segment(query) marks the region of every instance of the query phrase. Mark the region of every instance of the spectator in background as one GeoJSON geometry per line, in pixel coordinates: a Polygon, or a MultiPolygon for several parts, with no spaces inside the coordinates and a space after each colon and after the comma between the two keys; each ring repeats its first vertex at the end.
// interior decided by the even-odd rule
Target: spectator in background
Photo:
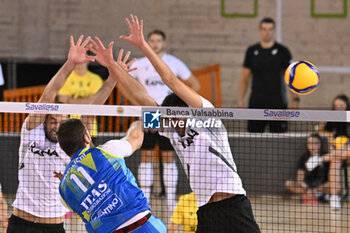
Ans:
{"type": "MultiPolygon", "coordinates": [[[[60,102],[74,104],[88,104],[91,100],[93,94],[97,93],[102,86],[103,82],[102,78],[98,75],[88,70],[88,63],[83,63],[81,64],[77,64],[72,72],[67,79],[63,87],[59,91],[58,99],[60,102]]],[[[97,123],[95,119],[93,128],[91,132],[91,136],[94,142],[97,136],[97,123]]],[[[71,115],[71,118],[80,118],[80,115],[71,115]]]]}
{"type": "MultiPolygon", "coordinates": [[[[332,143],[333,139],[339,136],[349,136],[348,130],[349,124],[346,122],[328,122],[323,126],[321,122],[320,125],[320,133],[324,133],[328,136],[330,145],[332,143]]],[[[332,110],[341,111],[345,111],[350,110],[350,106],[349,99],[346,95],[342,94],[335,97],[332,104],[332,110]]]]}
{"type": "Polygon", "coordinates": [[[290,192],[298,194],[302,194],[302,199],[303,203],[313,204],[317,204],[316,191],[319,191],[325,193],[329,187],[328,179],[329,163],[322,163],[322,161],[319,163],[315,162],[319,158],[325,155],[326,153],[322,144],[322,138],[317,134],[313,134],[307,138],[307,149],[306,153],[299,158],[297,166],[297,176],[295,181],[288,180],[286,183],[286,187],[290,192]]]}
{"type": "MultiPolygon", "coordinates": [[[[284,72],[293,59],[287,47],[280,44],[275,41],[275,23],[273,19],[269,18],[265,18],[260,21],[260,27],[259,27],[261,39],[259,43],[254,44],[247,49],[244,61],[241,78],[239,85],[237,106],[241,108],[245,107],[244,100],[250,81],[252,78],[251,91],[248,108],[262,108],[285,109],[287,108],[287,101],[285,83],[284,85],[283,76],[284,72]]],[[[248,132],[264,132],[266,124],[269,125],[270,132],[283,132],[287,131],[287,121],[248,121],[248,132]]],[[[300,99],[295,93],[290,92],[292,99],[291,108],[298,108],[300,99]]]]}
{"type": "MultiPolygon", "coordinates": [[[[325,194],[330,194],[330,207],[333,209],[341,209],[341,199],[339,195],[341,186],[340,185],[340,172],[343,159],[341,156],[335,156],[333,153],[327,154],[326,145],[323,144],[323,140],[319,134],[312,134],[307,139],[307,152],[299,158],[297,169],[297,177],[295,181],[289,180],[285,183],[286,188],[291,192],[297,194],[302,194],[302,202],[308,204],[318,204],[317,193],[318,192],[325,194]]],[[[338,137],[333,145],[334,149],[340,149],[350,140],[346,137],[342,136],[343,137],[338,137]]]]}
{"type": "Polygon", "coordinates": [[[194,192],[190,192],[192,193],[182,195],[179,199],[179,201],[175,209],[171,218],[170,223],[168,226],[168,233],[175,233],[181,223],[184,225],[184,232],[187,233],[195,233],[196,231],[198,222],[196,213],[198,209],[194,192]]]}
{"type": "MultiPolygon", "coordinates": [[[[150,200],[151,187],[153,184],[153,161],[155,161],[155,156],[154,149],[156,144],[159,144],[161,157],[161,161],[163,162],[163,178],[167,200],[168,210],[171,213],[174,209],[176,205],[175,196],[178,177],[178,173],[174,157],[174,149],[167,138],[158,134],[146,133],[145,135],[143,144],[141,148],[141,162],[138,171],[138,179],[147,199],[150,200]]],[[[188,86],[197,92],[200,88],[199,83],[186,65],[179,59],[165,52],[166,42],[166,36],[164,32],[159,30],[154,30],[148,34],[148,42],[151,47],[156,53],[169,67],[175,74],[179,78],[188,86]]],[[[145,56],[135,61],[131,68],[138,68],[129,74],[139,81],[143,85],[150,96],[160,105],[161,105],[165,97],[172,92],[163,82],[161,78],[150,62],[145,56]]],[[[125,91],[121,91],[129,100],[134,98],[125,91]]]]}

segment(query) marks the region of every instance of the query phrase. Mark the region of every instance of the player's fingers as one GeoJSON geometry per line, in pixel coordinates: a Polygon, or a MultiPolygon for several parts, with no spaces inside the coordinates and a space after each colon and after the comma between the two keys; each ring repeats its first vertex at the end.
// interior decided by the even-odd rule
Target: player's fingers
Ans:
{"type": "Polygon", "coordinates": [[[96,36],[95,37],[96,42],[97,40],[98,47],[99,47],[105,50],[105,48],[101,40],[96,36]]]}
{"type": "Polygon", "coordinates": [[[112,50],[113,49],[114,41],[111,41],[108,46],[108,50],[112,50]]]}
{"type": "Polygon", "coordinates": [[[127,70],[127,72],[131,72],[137,70],[137,67],[130,69],[127,70]]]}
{"type": "Polygon", "coordinates": [[[89,35],[84,41],[81,46],[84,47],[90,42],[91,37],[89,35]]]}
{"type": "Polygon", "coordinates": [[[99,48],[95,41],[92,39],[90,39],[90,43],[94,46],[92,47],[96,47],[94,48],[97,49],[99,48]]]}
{"type": "Polygon", "coordinates": [[[117,61],[119,62],[122,61],[122,57],[124,52],[124,49],[120,49],[119,52],[117,61]]]}
{"type": "Polygon", "coordinates": [[[140,27],[142,33],[143,30],[143,20],[141,18],[140,23],[140,27]]]}
{"type": "Polygon", "coordinates": [[[84,37],[84,35],[80,35],[80,36],[76,44],[76,46],[80,46],[81,43],[84,37]]]}
{"type": "Polygon", "coordinates": [[[129,50],[124,57],[123,61],[125,64],[128,60],[131,54],[131,53],[129,50]]]}
{"type": "Polygon", "coordinates": [[[132,26],[130,20],[127,18],[125,18],[126,23],[129,30],[131,30],[132,26]]]}
{"type": "Polygon", "coordinates": [[[129,36],[125,36],[123,35],[119,37],[121,38],[120,39],[124,40],[129,41],[129,36]]]}
{"type": "Polygon", "coordinates": [[[136,60],[136,58],[133,59],[125,65],[127,65],[127,67],[130,67],[136,60]]]}
{"type": "Polygon", "coordinates": [[[112,58],[113,56],[113,49],[114,41],[110,42],[110,43],[108,47],[109,54],[112,58]]]}
{"type": "Polygon", "coordinates": [[[74,39],[72,35],[70,37],[70,46],[72,47],[76,46],[74,44],[74,39]]]}
{"type": "Polygon", "coordinates": [[[97,54],[97,50],[91,46],[87,48],[89,49],[88,50],[95,54],[97,54]]]}
{"type": "Polygon", "coordinates": [[[137,16],[135,14],[135,22],[138,27],[139,25],[139,21],[137,16]]]}
{"type": "Polygon", "coordinates": [[[132,25],[135,25],[135,19],[132,13],[130,16],[132,25]]]}
{"type": "Polygon", "coordinates": [[[95,56],[86,56],[86,59],[89,61],[94,62],[95,60],[95,56]]]}

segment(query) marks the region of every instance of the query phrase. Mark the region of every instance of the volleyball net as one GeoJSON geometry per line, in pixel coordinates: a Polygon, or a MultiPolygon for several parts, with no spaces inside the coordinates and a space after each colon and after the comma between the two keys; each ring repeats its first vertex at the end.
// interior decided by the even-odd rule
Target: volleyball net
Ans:
{"type": "MultiPolygon", "coordinates": [[[[131,123],[140,119],[144,128],[151,132],[160,131],[154,134],[145,134],[143,149],[125,158],[126,164],[133,174],[148,200],[152,213],[160,218],[169,226],[172,221],[177,227],[177,232],[183,232],[189,229],[195,231],[196,224],[195,213],[198,207],[208,203],[213,193],[245,193],[251,202],[254,216],[262,232],[348,232],[350,219],[348,199],[349,190],[347,152],[349,112],[345,111],[249,109],[189,108],[98,105],[79,105],[0,102],[0,149],[1,159],[0,179],[4,200],[9,206],[1,205],[1,216],[7,212],[10,216],[14,207],[37,216],[58,217],[65,214],[65,228],[67,232],[86,232],[80,218],[61,209],[58,193],[59,178],[53,177],[53,172],[63,173],[70,160],[68,156],[62,160],[58,147],[54,147],[56,135],[56,125],[63,118],[71,117],[96,116],[89,129],[95,146],[102,145],[108,141],[124,137],[131,123]],[[26,121],[27,132],[22,127],[28,114],[36,114],[31,126],[26,121]],[[171,137],[170,144],[158,134],[171,137]],[[188,194],[194,191],[194,199],[188,194]]],[[[94,198],[85,203],[101,209],[88,212],[89,218],[98,218],[106,215],[114,209],[108,209],[94,198]]],[[[93,160],[85,163],[86,169],[97,170],[93,160]]],[[[119,151],[107,151],[117,157],[119,151]]],[[[80,180],[83,185],[88,186],[90,182],[80,180]]]]}

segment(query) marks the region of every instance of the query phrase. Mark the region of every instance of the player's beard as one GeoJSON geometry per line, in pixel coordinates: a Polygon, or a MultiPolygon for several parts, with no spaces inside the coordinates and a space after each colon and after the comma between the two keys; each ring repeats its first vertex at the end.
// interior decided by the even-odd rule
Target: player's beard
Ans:
{"type": "Polygon", "coordinates": [[[51,142],[57,143],[58,142],[57,139],[57,135],[56,133],[56,138],[53,138],[50,133],[55,131],[53,130],[48,131],[47,127],[45,126],[44,125],[45,137],[51,142]]]}

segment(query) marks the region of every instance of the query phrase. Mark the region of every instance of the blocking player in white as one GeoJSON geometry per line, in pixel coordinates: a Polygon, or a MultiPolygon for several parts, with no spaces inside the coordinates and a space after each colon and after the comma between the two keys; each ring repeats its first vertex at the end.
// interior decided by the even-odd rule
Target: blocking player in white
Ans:
{"type": "MultiPolygon", "coordinates": [[[[9,220],[8,233],[19,233],[34,232],[38,233],[53,232],[65,232],[63,227],[64,215],[68,211],[61,203],[58,190],[59,180],[54,177],[54,172],[63,172],[70,159],[60,148],[57,142],[57,132],[59,124],[67,116],[56,114],[29,114],[22,126],[19,153],[19,184],[15,200],[13,204],[13,213],[9,220]]],[[[89,48],[88,44],[91,37],[87,37],[84,41],[81,35],[75,44],[72,35],[70,41],[70,48],[67,60],[53,78],[50,80],[38,102],[39,103],[50,103],[54,102],[56,95],[63,85],[66,79],[72,71],[76,64],[84,63],[90,61],[94,61],[93,57],[86,54],[89,48]]],[[[103,104],[116,84],[115,80],[109,77],[105,82],[102,88],[95,94],[90,103],[93,104],[103,104]]],[[[45,104],[48,109],[50,104],[45,104]]],[[[51,109],[56,109],[53,104],[51,109]]],[[[118,61],[121,62],[120,55],[118,61]]]]}
{"type": "MultiPolygon", "coordinates": [[[[199,207],[198,216],[198,227],[197,232],[250,232],[248,233],[260,232],[259,228],[254,218],[249,200],[245,197],[245,191],[235,165],[228,140],[226,129],[223,125],[221,128],[173,128],[168,131],[164,131],[162,134],[169,138],[179,157],[186,171],[189,178],[191,187],[197,198],[197,203],[199,207]]],[[[211,103],[203,98],[177,78],[169,68],[157,55],[150,47],[144,39],[143,34],[143,21],[139,22],[137,18],[131,15],[131,23],[128,18],[126,21],[130,32],[130,36],[121,36],[121,38],[128,41],[139,48],[147,57],[160,75],[163,81],[174,93],[166,97],[162,104],[174,106],[209,107],[214,107],[211,103]]],[[[120,84],[141,104],[147,106],[157,106],[157,102],[149,96],[142,85],[122,70],[115,65],[111,49],[103,51],[99,50],[99,54],[100,60],[113,76],[117,78],[120,84]]]]}
{"type": "MultiPolygon", "coordinates": [[[[170,213],[174,210],[176,204],[175,200],[176,188],[178,177],[178,173],[174,157],[174,150],[168,138],[161,136],[157,133],[146,133],[145,135],[143,144],[141,148],[141,162],[138,169],[138,179],[143,190],[148,200],[150,200],[151,187],[153,183],[153,163],[155,159],[154,149],[156,144],[159,144],[160,152],[160,156],[162,156],[163,168],[163,178],[167,200],[167,206],[170,213]]],[[[196,78],[182,61],[171,54],[165,53],[166,41],[166,36],[164,32],[160,30],[153,30],[148,35],[148,43],[154,52],[165,62],[175,75],[179,78],[188,86],[198,92],[200,85],[196,78]]],[[[161,78],[150,62],[147,57],[142,57],[135,61],[131,68],[138,68],[129,74],[139,81],[145,88],[148,94],[160,105],[166,96],[172,92],[163,82],[161,78]]],[[[126,96],[130,96],[127,92],[126,96]]]]}

